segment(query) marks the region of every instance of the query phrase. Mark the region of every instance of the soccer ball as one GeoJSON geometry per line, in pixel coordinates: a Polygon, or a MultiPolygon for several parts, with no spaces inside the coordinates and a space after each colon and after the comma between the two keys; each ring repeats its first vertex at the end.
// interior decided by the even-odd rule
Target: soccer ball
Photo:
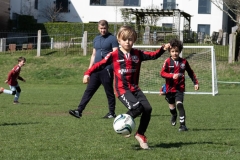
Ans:
{"type": "Polygon", "coordinates": [[[126,114],[121,114],[119,115],[115,118],[113,123],[113,127],[116,133],[120,134],[125,135],[131,134],[135,127],[135,122],[134,120],[130,115],[126,114]]]}

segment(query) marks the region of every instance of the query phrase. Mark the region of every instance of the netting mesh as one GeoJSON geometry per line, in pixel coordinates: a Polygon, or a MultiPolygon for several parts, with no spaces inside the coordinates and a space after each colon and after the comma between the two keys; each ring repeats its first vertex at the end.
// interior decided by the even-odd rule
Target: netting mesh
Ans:
{"type": "MultiPolygon", "coordinates": [[[[188,92],[192,93],[201,94],[201,92],[208,94],[212,94],[213,90],[213,85],[215,85],[214,88],[215,86],[214,92],[217,92],[216,79],[216,73],[212,74],[212,70],[216,71],[215,68],[215,64],[212,65],[212,49],[208,47],[209,48],[196,48],[199,46],[188,46],[183,49],[181,56],[184,58],[186,58],[190,65],[192,69],[195,73],[199,82],[200,89],[199,91],[195,91],[194,89],[194,85],[187,73],[188,72],[185,73],[186,93],[188,92]]],[[[164,84],[165,84],[165,79],[160,76],[160,71],[162,67],[164,60],[170,56],[169,52],[165,52],[161,57],[156,60],[150,60],[142,63],[139,85],[143,92],[159,92],[160,87],[164,84]]],[[[147,48],[149,49],[139,48],[142,50],[156,50],[156,48],[151,49],[147,48]]],[[[213,62],[215,63],[215,59],[213,62]]]]}

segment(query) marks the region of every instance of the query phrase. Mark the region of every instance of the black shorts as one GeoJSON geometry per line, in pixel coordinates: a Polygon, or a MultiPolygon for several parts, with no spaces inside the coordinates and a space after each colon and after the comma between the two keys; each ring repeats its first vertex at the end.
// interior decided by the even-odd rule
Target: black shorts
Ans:
{"type": "Polygon", "coordinates": [[[128,90],[127,89],[126,93],[118,97],[118,98],[129,110],[138,108],[140,104],[141,105],[145,108],[146,106],[146,108],[151,107],[149,102],[148,101],[146,97],[141,90],[137,91],[133,93],[128,90]]]}
{"type": "Polygon", "coordinates": [[[169,104],[173,104],[177,101],[179,101],[183,102],[184,97],[184,93],[182,92],[177,91],[177,92],[172,93],[172,92],[166,94],[165,98],[166,100],[169,104]]]}

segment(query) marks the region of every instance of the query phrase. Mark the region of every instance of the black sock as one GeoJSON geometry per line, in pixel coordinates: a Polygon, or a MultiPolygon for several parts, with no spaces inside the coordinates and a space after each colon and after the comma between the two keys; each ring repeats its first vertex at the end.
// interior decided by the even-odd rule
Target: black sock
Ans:
{"type": "Polygon", "coordinates": [[[174,109],[170,109],[170,113],[174,116],[177,116],[177,112],[176,107],[174,109]]]}
{"type": "Polygon", "coordinates": [[[184,108],[182,103],[178,103],[177,106],[178,111],[179,111],[180,125],[185,125],[185,121],[186,117],[184,108]]]}

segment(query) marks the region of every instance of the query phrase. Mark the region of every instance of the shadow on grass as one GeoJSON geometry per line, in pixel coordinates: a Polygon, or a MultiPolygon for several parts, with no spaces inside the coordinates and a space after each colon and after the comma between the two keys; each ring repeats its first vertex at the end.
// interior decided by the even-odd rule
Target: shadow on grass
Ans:
{"type": "Polygon", "coordinates": [[[150,146],[150,148],[178,148],[182,146],[188,145],[203,144],[215,144],[212,142],[178,142],[174,143],[164,143],[158,144],[154,146],[150,146]]]}
{"type": "Polygon", "coordinates": [[[156,114],[152,114],[151,117],[160,117],[158,116],[165,117],[170,117],[170,115],[166,115],[156,114]]]}
{"type": "Polygon", "coordinates": [[[29,123],[3,123],[1,124],[0,122],[0,126],[9,126],[22,125],[36,124],[39,124],[41,122],[33,122],[29,123]]]}
{"type": "Polygon", "coordinates": [[[233,130],[237,130],[239,129],[229,128],[222,128],[216,129],[212,128],[208,129],[203,128],[205,129],[197,128],[192,128],[191,131],[211,131],[222,130],[229,131],[233,130]]]}
{"type": "Polygon", "coordinates": [[[55,53],[57,53],[57,51],[54,51],[44,54],[44,56],[48,56],[51,55],[55,53]]]}
{"type": "Polygon", "coordinates": [[[38,103],[30,103],[22,102],[19,104],[16,105],[61,105],[57,103],[40,103],[42,102],[38,103]]]}

